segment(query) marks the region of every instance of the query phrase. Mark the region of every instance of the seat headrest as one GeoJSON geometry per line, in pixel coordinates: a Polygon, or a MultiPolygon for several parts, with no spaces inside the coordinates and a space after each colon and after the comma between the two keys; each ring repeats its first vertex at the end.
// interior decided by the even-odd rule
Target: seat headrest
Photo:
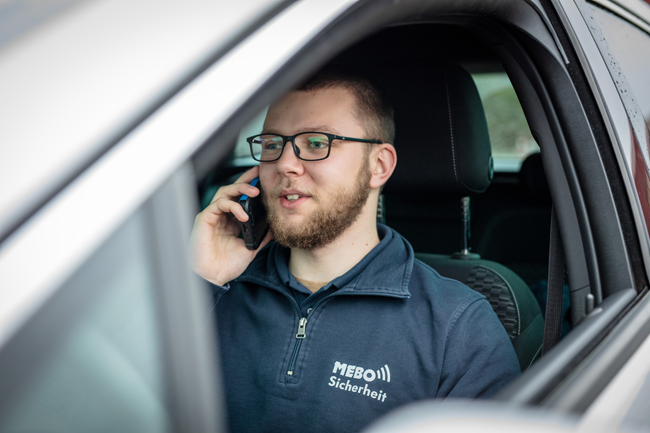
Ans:
{"type": "Polygon", "coordinates": [[[537,201],[545,203],[551,203],[551,197],[542,162],[542,158],[540,153],[533,153],[526,158],[522,164],[519,174],[519,181],[522,188],[527,193],[529,197],[537,201]]]}
{"type": "Polygon", "coordinates": [[[396,170],[384,189],[385,193],[412,196],[465,196],[485,191],[493,178],[493,168],[490,144],[484,110],[476,87],[469,73],[459,66],[441,61],[420,60],[388,67],[384,67],[374,71],[376,82],[395,109],[396,134],[395,143],[398,160],[396,170]]]}

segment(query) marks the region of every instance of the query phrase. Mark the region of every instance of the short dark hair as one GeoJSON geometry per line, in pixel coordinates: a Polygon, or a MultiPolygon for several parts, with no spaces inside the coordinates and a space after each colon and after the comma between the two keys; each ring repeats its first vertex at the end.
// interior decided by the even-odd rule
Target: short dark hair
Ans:
{"type": "Polygon", "coordinates": [[[369,139],[376,139],[386,143],[394,144],[395,132],[394,110],[378,89],[367,79],[342,71],[327,71],[316,74],[296,90],[305,92],[339,87],[350,91],[354,96],[357,102],[357,119],[365,129],[369,139]]]}

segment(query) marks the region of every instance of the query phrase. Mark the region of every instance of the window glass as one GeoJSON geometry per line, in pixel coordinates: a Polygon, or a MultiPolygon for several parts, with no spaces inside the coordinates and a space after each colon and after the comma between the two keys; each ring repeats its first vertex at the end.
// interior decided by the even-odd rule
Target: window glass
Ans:
{"type": "Polygon", "coordinates": [[[162,432],[169,431],[169,421],[165,406],[161,346],[156,319],[154,274],[148,255],[146,238],[147,222],[139,212],[115,234],[57,293],[53,299],[32,321],[37,323],[17,335],[19,356],[38,356],[38,367],[33,371],[18,371],[19,377],[25,377],[12,399],[13,403],[0,419],[0,432],[162,432]],[[53,343],[45,349],[40,348],[43,339],[53,343]]]}
{"type": "Polygon", "coordinates": [[[495,167],[495,171],[503,171],[518,172],[523,161],[530,154],[539,152],[539,148],[530,131],[521,106],[511,83],[506,73],[500,72],[496,73],[481,73],[472,75],[482,101],[485,112],[495,167]]]}
{"type": "Polygon", "coordinates": [[[650,70],[650,35],[641,29],[616,15],[596,6],[592,6],[593,15],[604,35],[611,51],[618,62],[640,108],[646,124],[650,126],[650,70]]]}

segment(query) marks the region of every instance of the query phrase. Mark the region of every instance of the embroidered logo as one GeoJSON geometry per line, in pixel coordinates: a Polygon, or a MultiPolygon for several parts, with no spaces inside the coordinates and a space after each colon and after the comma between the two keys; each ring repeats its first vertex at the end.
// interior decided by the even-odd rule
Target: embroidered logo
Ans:
{"type": "Polygon", "coordinates": [[[384,402],[388,395],[382,390],[377,391],[369,388],[368,383],[378,380],[389,382],[391,381],[391,373],[387,364],[377,370],[370,368],[366,368],[336,361],[334,365],[332,373],[337,374],[344,377],[331,376],[328,385],[336,388],[340,390],[356,393],[384,402]],[[355,381],[353,382],[349,379],[356,380],[362,380],[366,382],[359,384],[355,381]],[[346,380],[345,378],[351,378],[346,380]]]}

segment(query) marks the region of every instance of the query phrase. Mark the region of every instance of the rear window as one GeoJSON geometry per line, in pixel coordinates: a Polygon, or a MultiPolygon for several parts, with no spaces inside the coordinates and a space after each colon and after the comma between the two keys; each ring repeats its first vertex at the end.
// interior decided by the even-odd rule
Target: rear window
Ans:
{"type": "Polygon", "coordinates": [[[524,115],[523,111],[510,80],[505,72],[489,73],[472,74],[484,107],[488,128],[495,168],[495,171],[506,172],[518,172],[524,159],[530,154],[539,152],[539,147],[533,138],[524,115]]]}

